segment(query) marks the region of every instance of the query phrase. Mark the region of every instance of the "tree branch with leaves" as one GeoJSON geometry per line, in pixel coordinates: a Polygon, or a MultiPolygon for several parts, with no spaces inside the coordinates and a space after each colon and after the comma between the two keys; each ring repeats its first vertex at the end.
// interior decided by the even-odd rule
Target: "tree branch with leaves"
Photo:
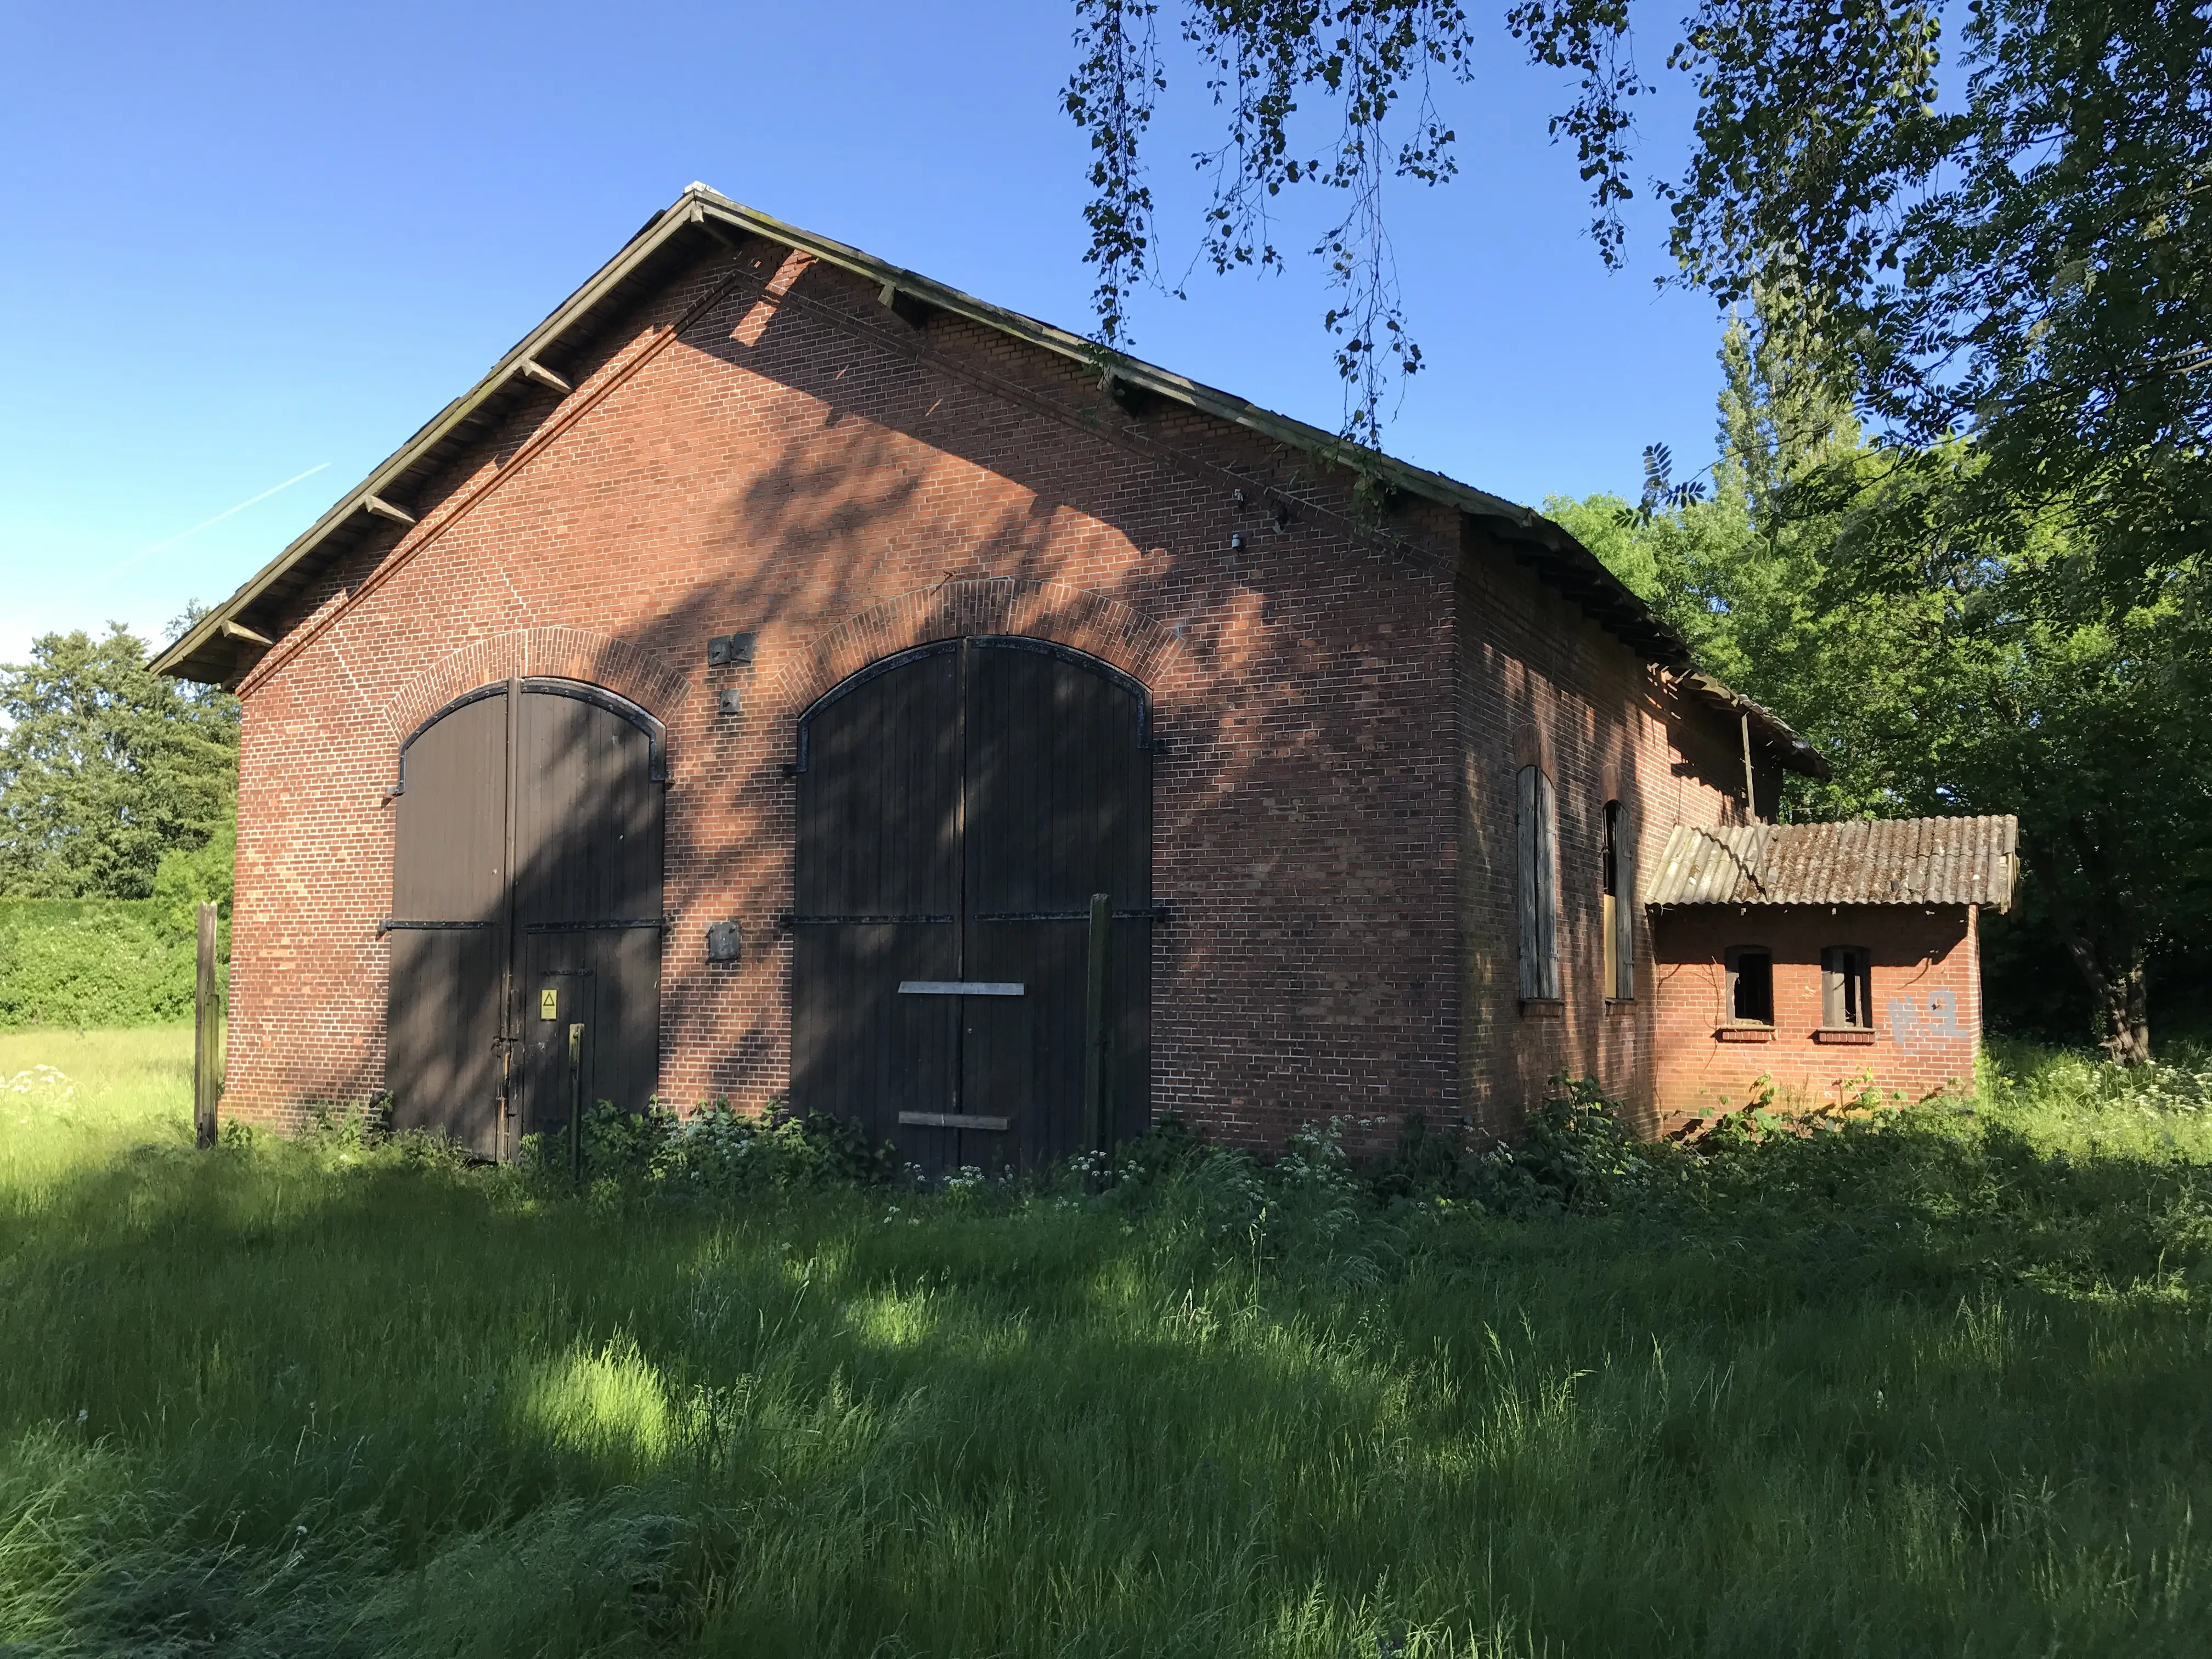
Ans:
{"type": "MultiPolygon", "coordinates": [[[[1188,0],[1177,24],[1178,38],[1194,51],[1207,95],[1226,119],[1222,143],[1191,158],[1211,181],[1199,239],[1199,259],[1216,270],[1281,269],[1285,260],[1275,238],[1278,202],[1302,186],[1331,193],[1339,210],[1309,252],[1325,264],[1333,297],[1321,320],[1346,389],[1343,435],[1371,447],[1379,445],[1389,387],[1419,372],[1422,356],[1407,324],[1383,203],[1391,179],[1440,185],[1455,173],[1455,135],[1436,102],[1436,81],[1468,78],[1472,41],[1465,10],[1444,1],[1188,0]],[[1331,112],[1334,133],[1310,141],[1294,120],[1309,94],[1331,112]]],[[[1130,300],[1147,282],[1164,288],[1143,142],[1168,81],[1158,41],[1158,6],[1146,0],[1076,0],[1078,66],[1064,90],[1064,106],[1091,141],[1087,261],[1100,272],[1093,297],[1101,343],[1116,350],[1131,345],[1130,300]]]]}

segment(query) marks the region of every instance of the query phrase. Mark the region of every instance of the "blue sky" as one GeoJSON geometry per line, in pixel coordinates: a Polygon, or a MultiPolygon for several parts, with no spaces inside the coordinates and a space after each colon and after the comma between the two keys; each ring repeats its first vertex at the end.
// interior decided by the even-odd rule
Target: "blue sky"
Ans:
{"type": "MultiPolygon", "coordinates": [[[[37,632],[121,621],[152,637],[191,600],[224,597],[483,370],[691,179],[1013,307],[1084,331],[1092,273],[1082,264],[1085,145],[1056,103],[1072,62],[1066,4],[623,5],[126,6],[0,1],[0,661],[20,660],[37,632]]],[[[1392,421],[1389,447],[1403,457],[1517,500],[1636,487],[1642,446],[1668,441],[1689,472],[1711,453],[1719,321],[1705,297],[1653,288],[1665,264],[1656,220],[1638,220],[1627,272],[1607,274],[1582,229],[1588,214],[1571,153],[1548,143],[1544,118],[1565,95],[1560,76],[1528,67],[1496,18],[1477,11],[1488,47],[1476,82],[1442,94],[1462,141],[1462,177],[1440,191],[1398,186],[1390,215],[1412,320],[1428,361],[1392,421]]],[[[1283,277],[1190,278],[1186,301],[1150,296],[1136,311],[1139,354],[1325,427],[1341,419],[1318,270],[1301,263],[1283,277]]],[[[1196,76],[1183,70],[1152,147],[1170,264],[1188,260],[1200,193],[1182,158],[1207,137],[1196,76]]],[[[1683,108],[1664,100],[1645,125],[1649,161],[1673,172],[1683,108]]],[[[1284,245],[1311,240],[1326,203],[1291,205],[1284,245]]]]}

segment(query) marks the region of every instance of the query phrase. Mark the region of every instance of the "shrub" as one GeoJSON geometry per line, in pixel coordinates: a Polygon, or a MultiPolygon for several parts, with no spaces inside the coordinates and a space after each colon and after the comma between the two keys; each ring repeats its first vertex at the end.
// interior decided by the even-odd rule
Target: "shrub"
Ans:
{"type": "Polygon", "coordinates": [[[1559,1075],[1515,1140],[1480,1143],[1466,1118],[1437,1130],[1419,1112],[1407,1115],[1393,1156],[1367,1173],[1366,1184],[1372,1195],[1386,1203],[1402,1200],[1465,1202],[1510,1218],[1558,1212],[1599,1212],[1615,1207],[1650,1187],[1656,1151],[1639,1143],[1619,1103],[1609,1100],[1595,1080],[1559,1075]]]}
{"type": "Polygon", "coordinates": [[[1521,1141],[1510,1149],[1511,1164],[1560,1207],[1583,1212],[1604,1211],[1631,1194],[1647,1173],[1647,1160],[1618,1103],[1608,1100],[1595,1080],[1558,1076],[1529,1119],[1521,1141]]]}
{"type": "Polygon", "coordinates": [[[177,927],[168,908],[154,901],[112,900],[0,900],[0,1030],[35,1026],[113,1027],[153,1024],[189,1018],[195,1004],[196,942],[191,926],[177,927]]]}
{"type": "MultiPolygon", "coordinates": [[[[586,1111],[580,1127],[581,1175],[586,1182],[672,1194],[719,1194],[754,1188],[825,1185],[839,1182],[871,1185],[889,1180],[897,1166],[890,1146],[872,1146],[862,1125],[824,1115],[793,1115],[777,1103],[760,1116],[738,1112],[722,1097],[694,1113],[682,1115],[653,1100],[642,1113],[625,1110],[603,1100],[586,1111]]],[[[568,1182],[570,1154],[565,1134],[526,1137],[521,1156],[526,1174],[536,1183],[557,1188],[568,1182]]]]}

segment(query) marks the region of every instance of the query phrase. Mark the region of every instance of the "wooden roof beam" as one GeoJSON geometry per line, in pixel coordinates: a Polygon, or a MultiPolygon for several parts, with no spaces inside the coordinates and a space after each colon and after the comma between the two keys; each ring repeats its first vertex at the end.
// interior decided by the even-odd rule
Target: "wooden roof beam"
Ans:
{"type": "Polygon", "coordinates": [[[915,330],[921,330],[940,309],[909,290],[902,289],[895,283],[882,283],[878,297],[879,303],[915,330]]]}
{"type": "Polygon", "coordinates": [[[374,494],[367,494],[362,499],[362,506],[371,514],[405,526],[412,526],[417,523],[416,518],[374,494]]]}
{"type": "Polygon", "coordinates": [[[525,357],[518,367],[520,375],[565,396],[574,389],[568,381],[547,368],[533,357],[525,357]]]}
{"type": "Polygon", "coordinates": [[[1157,399],[1157,394],[1150,388],[1135,382],[1109,368],[1101,373],[1101,386],[1109,398],[1132,416],[1141,418],[1151,410],[1157,399]]]}

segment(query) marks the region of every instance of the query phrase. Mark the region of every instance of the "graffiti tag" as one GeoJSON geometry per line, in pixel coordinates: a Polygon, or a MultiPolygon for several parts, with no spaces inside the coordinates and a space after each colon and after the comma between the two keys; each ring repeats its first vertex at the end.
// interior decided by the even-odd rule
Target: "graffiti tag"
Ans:
{"type": "Polygon", "coordinates": [[[1963,1035],[1958,1022],[1955,993],[1940,988],[1918,999],[1900,996],[1891,998],[1887,1004],[1888,1021],[1895,1041],[1908,1042],[1922,1039],[1955,1039],[1963,1035]]]}

